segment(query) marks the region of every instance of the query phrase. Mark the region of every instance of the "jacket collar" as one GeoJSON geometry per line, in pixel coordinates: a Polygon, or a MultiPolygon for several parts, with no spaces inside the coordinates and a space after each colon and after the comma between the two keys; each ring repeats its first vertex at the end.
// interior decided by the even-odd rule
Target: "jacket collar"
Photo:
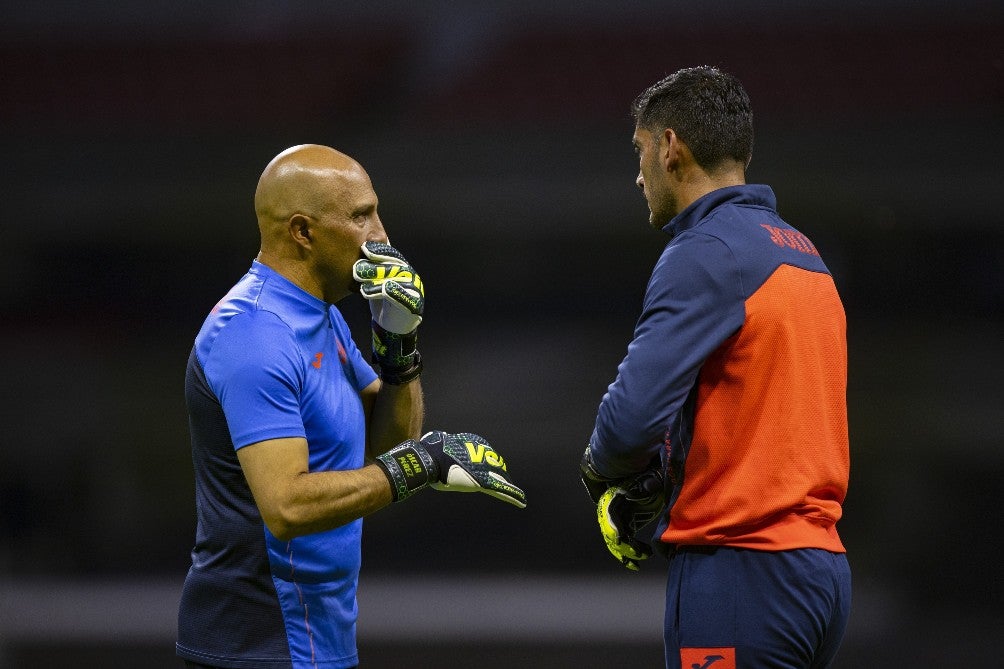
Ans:
{"type": "Polygon", "coordinates": [[[717,189],[706,194],[695,201],[671,220],[662,230],[672,237],[693,228],[711,213],[716,208],[724,204],[731,204],[752,205],[776,209],[776,198],[771,188],[767,185],[755,184],[745,184],[717,189]]]}

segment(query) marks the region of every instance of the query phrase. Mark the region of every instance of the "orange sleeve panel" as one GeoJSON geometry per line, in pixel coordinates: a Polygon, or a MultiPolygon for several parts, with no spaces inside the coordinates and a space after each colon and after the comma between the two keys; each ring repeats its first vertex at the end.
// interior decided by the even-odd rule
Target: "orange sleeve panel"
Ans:
{"type": "Polygon", "coordinates": [[[661,540],[672,544],[718,544],[762,550],[817,548],[843,553],[844,548],[835,528],[846,492],[849,469],[849,455],[846,404],[846,326],[844,310],[830,274],[783,264],[746,300],[744,325],[709,356],[698,374],[694,406],[693,435],[686,461],[684,480],[661,540]]]}

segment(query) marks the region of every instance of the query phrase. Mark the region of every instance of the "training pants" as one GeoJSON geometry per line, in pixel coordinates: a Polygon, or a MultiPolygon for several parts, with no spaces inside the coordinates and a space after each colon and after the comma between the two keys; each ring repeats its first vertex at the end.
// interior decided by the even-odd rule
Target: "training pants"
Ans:
{"type": "Polygon", "coordinates": [[[771,552],[721,547],[678,547],[670,558],[666,603],[665,629],[666,669],[824,669],[833,661],[847,625],[850,610],[851,578],[846,555],[811,549],[771,552]]]}

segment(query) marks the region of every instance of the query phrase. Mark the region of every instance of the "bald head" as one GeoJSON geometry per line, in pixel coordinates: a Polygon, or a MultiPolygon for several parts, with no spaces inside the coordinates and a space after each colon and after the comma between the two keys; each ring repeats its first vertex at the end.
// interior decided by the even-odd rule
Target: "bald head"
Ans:
{"type": "Polygon", "coordinates": [[[275,269],[302,288],[333,303],[356,288],[350,269],[360,255],[360,246],[367,241],[388,241],[377,213],[378,200],[368,175],[356,160],[330,147],[313,144],[305,144],[289,148],[277,155],[266,167],[259,180],[254,199],[255,209],[261,235],[261,248],[257,259],[275,269]]]}
{"type": "Polygon", "coordinates": [[[369,185],[369,179],[359,163],[348,156],[330,147],[313,144],[293,146],[278,154],[266,167],[259,180],[254,199],[255,211],[263,236],[263,244],[271,227],[284,224],[292,215],[299,214],[317,218],[338,201],[346,189],[361,181],[369,185]]]}

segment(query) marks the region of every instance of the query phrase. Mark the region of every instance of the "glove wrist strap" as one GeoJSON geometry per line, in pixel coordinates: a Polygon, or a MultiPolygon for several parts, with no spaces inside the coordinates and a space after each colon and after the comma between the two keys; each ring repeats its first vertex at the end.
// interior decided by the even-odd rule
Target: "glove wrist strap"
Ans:
{"type": "Polygon", "coordinates": [[[372,321],[372,360],[380,366],[380,377],[384,382],[394,385],[401,385],[411,382],[419,376],[423,369],[422,358],[416,347],[417,341],[417,329],[405,334],[399,334],[386,330],[375,321],[372,321]]]}
{"type": "Polygon", "coordinates": [[[613,483],[614,479],[602,476],[596,470],[592,461],[590,446],[587,446],[580,463],[580,477],[588,495],[594,504],[598,503],[601,497],[613,483]]]}
{"type": "Polygon", "coordinates": [[[390,481],[394,502],[403,501],[423,488],[431,481],[438,480],[438,467],[429,453],[417,441],[409,439],[375,458],[375,462],[383,471],[390,481]]]}

